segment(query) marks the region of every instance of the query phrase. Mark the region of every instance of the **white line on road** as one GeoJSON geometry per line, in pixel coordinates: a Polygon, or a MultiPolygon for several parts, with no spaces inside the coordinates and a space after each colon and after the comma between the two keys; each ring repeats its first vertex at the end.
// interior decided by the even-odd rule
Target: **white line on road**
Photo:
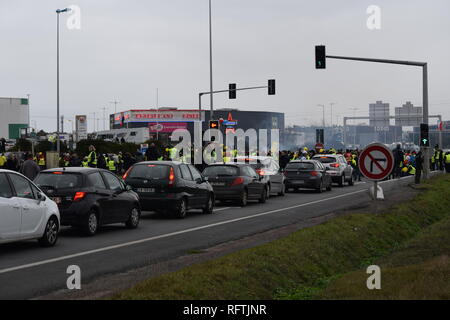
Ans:
{"type": "MultiPolygon", "coordinates": [[[[191,232],[210,228],[228,224],[276,213],[290,210],[324,202],[341,198],[365,192],[368,190],[364,189],[324,199],[309,202],[293,206],[273,210],[252,215],[233,219],[211,224],[187,229],[143,239],[120,244],[82,252],[78,253],[32,263],[9,268],[0,270],[0,274],[2,274],[52,263],[70,259],[88,255],[112,250],[126,247],[174,236],[191,232]]],[[[221,208],[224,210],[230,208],[221,208]]],[[[387,183],[387,181],[382,182],[383,183],[387,183]]]]}

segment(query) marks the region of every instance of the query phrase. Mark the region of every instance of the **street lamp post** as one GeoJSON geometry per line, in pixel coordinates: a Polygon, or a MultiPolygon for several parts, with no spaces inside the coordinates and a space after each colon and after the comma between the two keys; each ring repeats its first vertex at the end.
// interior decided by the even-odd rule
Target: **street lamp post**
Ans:
{"type": "Polygon", "coordinates": [[[59,21],[59,17],[60,13],[62,13],[67,12],[71,10],[70,8],[65,8],[63,9],[58,9],[56,10],[57,16],[57,138],[57,153],[60,154],[60,126],[59,122],[60,116],[60,95],[59,76],[59,25],[60,25],[59,21]]]}
{"type": "MultiPolygon", "coordinates": [[[[210,92],[213,92],[213,72],[212,53],[212,15],[211,0],[209,0],[209,36],[210,56],[210,92]]],[[[211,94],[210,97],[210,119],[213,120],[213,94],[211,94]]]]}

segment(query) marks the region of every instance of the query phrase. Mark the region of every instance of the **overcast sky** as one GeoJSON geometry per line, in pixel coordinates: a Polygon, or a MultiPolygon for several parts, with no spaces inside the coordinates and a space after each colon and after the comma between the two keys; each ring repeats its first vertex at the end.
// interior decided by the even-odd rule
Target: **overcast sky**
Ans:
{"type": "MultiPolygon", "coordinates": [[[[334,60],[327,60],[327,70],[314,70],[314,46],[321,43],[327,45],[327,54],[423,61],[429,62],[429,86],[430,114],[441,114],[450,121],[450,0],[376,0],[314,1],[292,0],[213,0],[213,45],[214,89],[225,89],[232,81],[241,86],[265,85],[270,77],[277,79],[277,96],[268,96],[266,90],[238,92],[238,100],[230,101],[227,94],[215,96],[214,107],[231,107],[248,110],[284,111],[287,124],[322,124],[322,109],[316,104],[327,104],[326,122],[330,123],[330,103],[335,101],[333,121],[342,123],[342,116],[352,116],[351,108],[359,108],[356,115],[368,115],[368,104],[380,100],[391,103],[391,113],[406,101],[422,106],[421,68],[334,60]],[[378,5],[381,9],[381,30],[369,30],[365,24],[369,16],[366,12],[369,5],[378,5]]],[[[0,97],[24,97],[31,94],[31,121],[46,130],[56,130],[56,9],[77,4],[81,9],[81,30],[70,30],[66,28],[67,13],[61,16],[61,114],[72,120],[76,114],[103,117],[101,108],[108,107],[108,114],[114,111],[113,99],[119,100],[118,110],[156,106],[156,88],[159,88],[159,104],[163,107],[198,108],[198,91],[209,91],[208,0],[76,0],[62,1],[0,0],[0,97]]],[[[210,104],[205,98],[204,107],[210,104]]]]}

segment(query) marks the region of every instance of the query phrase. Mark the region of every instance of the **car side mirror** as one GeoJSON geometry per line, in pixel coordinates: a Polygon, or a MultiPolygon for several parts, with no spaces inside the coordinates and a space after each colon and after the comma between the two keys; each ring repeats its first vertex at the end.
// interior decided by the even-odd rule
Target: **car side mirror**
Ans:
{"type": "Polygon", "coordinates": [[[38,191],[37,196],[38,201],[45,201],[46,199],[46,198],[40,191],[39,193],[38,191]]]}

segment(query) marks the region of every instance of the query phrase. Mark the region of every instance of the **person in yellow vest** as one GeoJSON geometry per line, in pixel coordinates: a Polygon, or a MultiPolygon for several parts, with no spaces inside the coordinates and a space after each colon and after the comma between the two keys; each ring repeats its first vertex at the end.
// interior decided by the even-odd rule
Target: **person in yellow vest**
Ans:
{"type": "Polygon", "coordinates": [[[41,170],[45,170],[46,168],[46,162],[44,154],[41,152],[39,152],[38,157],[38,163],[37,163],[41,170]]]}
{"type": "Polygon", "coordinates": [[[444,157],[444,160],[446,173],[450,173],[450,152],[447,152],[444,157]]]}
{"type": "Polygon", "coordinates": [[[6,157],[2,154],[0,154],[0,169],[2,169],[5,165],[7,161],[6,157]]]}
{"type": "Polygon", "coordinates": [[[108,164],[107,162],[108,168],[108,170],[114,173],[116,173],[116,164],[114,160],[113,156],[110,156],[108,159],[108,164]]]}
{"type": "Polygon", "coordinates": [[[89,148],[89,154],[87,158],[88,158],[88,166],[91,167],[96,168],[97,166],[97,155],[95,147],[92,145],[90,145],[89,148]]]}
{"type": "Polygon", "coordinates": [[[82,162],[82,167],[87,167],[85,168],[89,167],[89,164],[88,157],[84,157],[83,161],[82,162]]]}

